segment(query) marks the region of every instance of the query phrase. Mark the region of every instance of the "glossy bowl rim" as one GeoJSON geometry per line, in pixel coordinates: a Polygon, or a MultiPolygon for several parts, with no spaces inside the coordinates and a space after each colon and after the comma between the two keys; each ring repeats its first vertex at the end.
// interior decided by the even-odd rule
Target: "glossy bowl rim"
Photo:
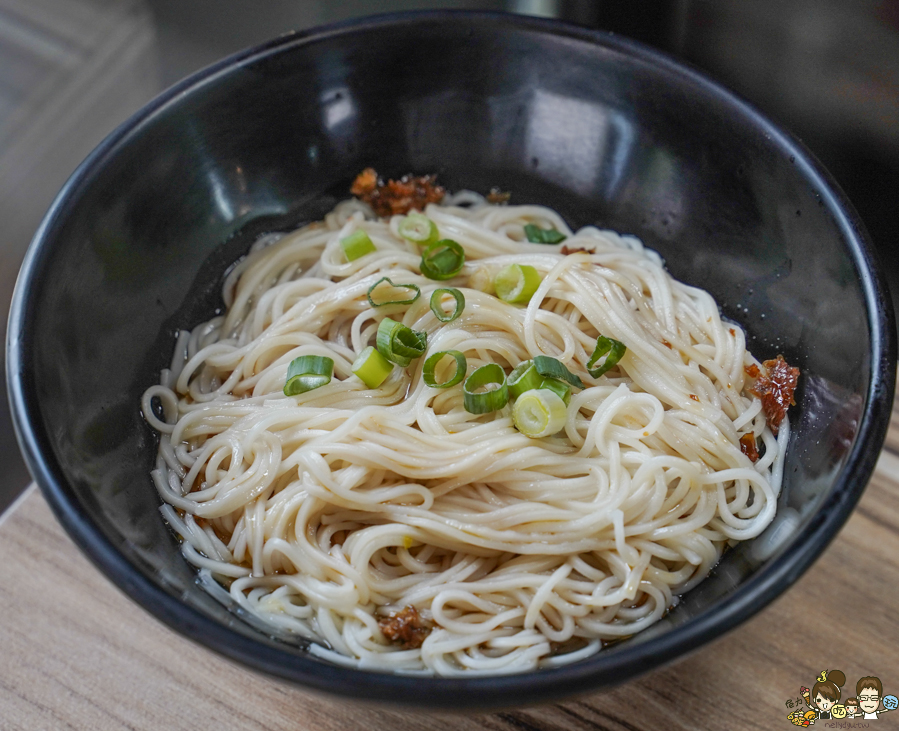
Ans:
{"type": "Polygon", "coordinates": [[[889,424],[896,372],[896,332],[891,302],[867,233],[855,210],[832,177],[802,144],[737,95],[688,65],[646,45],[605,32],[545,19],[501,13],[439,10],[371,16],[286,34],[230,56],[190,76],[161,93],[106,137],[70,176],[45,215],[28,250],[15,287],[7,337],[7,387],[18,440],[29,469],[66,532],[102,573],[139,605],[185,637],[259,672],[309,688],[349,697],[429,709],[495,708],[553,700],[616,685],[692,652],[753,616],[794,583],[834,538],[862,494],[874,467],[889,424]],[[827,500],[816,509],[821,520],[811,522],[788,549],[708,611],[650,641],[623,646],[608,654],[600,653],[572,665],[522,674],[469,678],[436,678],[402,675],[337,666],[309,657],[301,657],[230,629],[167,593],[120,553],[78,501],[55,456],[44,427],[32,378],[29,346],[34,337],[29,322],[43,267],[54,245],[54,234],[78,201],[80,190],[102,173],[106,160],[117,153],[120,143],[183,96],[254,61],[292,48],[355,32],[435,22],[491,24],[500,33],[512,27],[593,44],[677,77],[687,86],[709,94],[770,138],[786,159],[792,155],[808,184],[819,192],[824,205],[837,222],[860,279],[871,338],[871,377],[856,440],[827,500]]]}

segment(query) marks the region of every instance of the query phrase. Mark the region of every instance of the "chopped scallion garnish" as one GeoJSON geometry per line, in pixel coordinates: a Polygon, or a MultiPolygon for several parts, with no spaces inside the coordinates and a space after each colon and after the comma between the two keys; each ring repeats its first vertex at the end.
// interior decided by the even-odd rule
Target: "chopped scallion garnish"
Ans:
{"type": "Polygon", "coordinates": [[[525,392],[539,387],[544,378],[537,372],[532,359],[520,363],[514,368],[507,378],[507,382],[511,398],[516,398],[525,392]]]}
{"type": "Polygon", "coordinates": [[[418,358],[425,352],[427,343],[427,333],[422,331],[414,331],[405,325],[388,318],[384,318],[379,325],[377,333],[377,349],[386,359],[402,367],[408,366],[412,360],[418,358]]]}
{"type": "Polygon", "coordinates": [[[432,312],[439,321],[444,322],[450,322],[458,318],[461,314],[465,306],[465,298],[461,291],[455,288],[439,288],[432,293],[429,304],[432,312]],[[452,296],[455,301],[455,307],[452,312],[447,313],[443,308],[442,301],[442,297],[447,294],[452,296]]]}
{"type": "Polygon", "coordinates": [[[437,388],[448,388],[461,382],[465,376],[467,368],[467,360],[462,352],[454,350],[437,352],[432,355],[425,361],[423,371],[423,380],[427,386],[437,388]],[[441,382],[437,382],[435,373],[439,363],[446,356],[452,357],[455,361],[455,370],[452,376],[448,380],[441,382]]]}
{"type": "Polygon", "coordinates": [[[566,406],[570,403],[571,397],[571,387],[569,384],[557,379],[547,377],[542,379],[539,389],[549,390],[555,393],[562,399],[566,406]]]}
{"type": "Polygon", "coordinates": [[[565,381],[573,386],[583,389],[584,385],[581,379],[557,359],[549,356],[545,356],[541,355],[534,358],[534,363],[537,371],[541,376],[553,378],[565,381]]]}
{"type": "Polygon", "coordinates": [[[540,285],[541,277],[533,266],[527,265],[511,264],[498,272],[494,281],[497,296],[503,301],[514,304],[525,303],[529,301],[540,285]]]}
{"type": "Polygon", "coordinates": [[[510,398],[515,399],[529,390],[542,389],[549,389],[561,397],[566,405],[570,402],[571,394],[571,388],[569,384],[555,378],[542,376],[537,370],[533,360],[526,360],[515,367],[508,377],[507,382],[509,388],[510,398]]]}
{"type": "Polygon", "coordinates": [[[477,414],[489,413],[503,408],[508,401],[509,397],[508,388],[504,371],[498,364],[491,363],[482,366],[475,370],[465,381],[463,387],[463,402],[465,410],[470,413],[477,414]],[[497,386],[494,390],[479,391],[479,389],[495,384],[497,386]]]}
{"type": "Polygon", "coordinates": [[[532,243],[549,244],[557,244],[565,240],[566,236],[554,228],[544,229],[534,224],[525,224],[524,230],[527,240],[532,243]]]}
{"type": "Polygon", "coordinates": [[[387,277],[383,277],[370,287],[367,294],[368,300],[372,307],[378,307],[396,304],[411,304],[415,302],[420,295],[420,291],[419,287],[413,284],[395,284],[387,277]],[[381,287],[381,291],[378,293],[379,297],[390,297],[392,298],[376,302],[373,296],[377,287],[386,282],[389,287],[381,287]],[[397,298],[397,293],[388,289],[393,287],[393,290],[408,290],[412,297],[401,298],[397,298]]]}
{"type": "Polygon", "coordinates": [[[626,351],[625,343],[599,335],[594,351],[587,364],[587,369],[592,377],[597,378],[604,374],[618,363],[626,351]],[[592,367],[605,356],[603,360],[597,368],[592,367]]]}
{"type": "Polygon", "coordinates": [[[423,253],[421,261],[421,273],[428,278],[440,281],[450,279],[460,272],[465,262],[464,250],[461,245],[450,239],[443,239],[429,245],[423,253]]]}
{"type": "Polygon", "coordinates": [[[517,429],[528,437],[535,438],[549,436],[558,432],[564,427],[567,420],[567,408],[562,398],[551,390],[545,389],[534,389],[526,392],[517,399],[513,407],[512,414],[513,421],[517,429]]]}
{"type": "Polygon", "coordinates": [[[310,355],[305,355],[294,359],[288,367],[286,381],[283,391],[286,396],[295,396],[315,389],[325,385],[330,382],[333,374],[334,362],[330,357],[310,355]]]}
{"type": "Polygon", "coordinates": [[[340,240],[340,244],[346,257],[347,261],[351,262],[377,250],[367,233],[363,229],[358,229],[350,235],[340,240]]]}
{"type": "Polygon", "coordinates": [[[370,388],[378,388],[389,375],[393,368],[392,364],[372,346],[367,346],[359,355],[352,364],[352,372],[358,377],[370,388]]]}
{"type": "Polygon", "coordinates": [[[426,246],[438,241],[439,235],[438,229],[436,225],[433,221],[423,214],[418,212],[411,212],[401,221],[398,227],[398,231],[402,237],[412,242],[422,246],[426,246]]]}

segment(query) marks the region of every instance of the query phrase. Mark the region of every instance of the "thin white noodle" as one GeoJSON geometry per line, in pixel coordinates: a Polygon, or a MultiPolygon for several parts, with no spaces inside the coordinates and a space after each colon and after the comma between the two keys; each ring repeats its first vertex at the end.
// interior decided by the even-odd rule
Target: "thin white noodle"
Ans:
{"type": "Polygon", "coordinates": [[[311,639],[313,654],[340,664],[414,674],[471,675],[513,673],[574,662],[657,621],[683,592],[703,579],[729,543],[759,535],[773,519],[789,429],[786,419],[775,439],[745,381],[744,367],[753,363],[740,327],[723,321],[710,294],[671,279],[658,256],[635,239],[588,227],[573,233],[557,213],[541,206],[491,206],[478,194],[463,191],[426,210],[444,237],[455,238],[467,251],[463,272],[445,283],[421,276],[418,249],[398,235],[399,217],[380,221],[358,200],[341,203],[321,221],[280,237],[265,237],[229,272],[224,285],[225,315],[178,334],[174,359],[143,397],[144,415],[161,436],[154,481],[164,502],[163,516],[182,537],[185,558],[229,587],[228,596],[273,635],[311,639]],[[565,429],[556,436],[530,440],[512,426],[509,407],[493,414],[473,416],[462,408],[461,386],[439,391],[422,384],[422,359],[394,372],[379,389],[368,389],[349,370],[355,355],[371,342],[384,315],[428,333],[429,351],[463,350],[471,370],[490,361],[508,368],[541,353],[559,357],[587,386],[573,395],[565,429]],[[327,355],[335,361],[335,379],[327,386],[290,399],[281,392],[289,362],[303,354],[327,355]],[[493,274],[510,262],[534,265],[544,280],[527,307],[508,305],[490,294],[493,274]],[[377,620],[410,604],[434,627],[419,649],[405,649],[384,638],[377,620]],[[364,295],[383,276],[422,288],[415,304],[371,309],[364,295]],[[626,343],[627,351],[618,366],[596,379],[585,368],[599,333],[626,343]],[[461,318],[441,324],[427,308],[431,292],[446,285],[461,288],[467,301],[461,318]],[[527,223],[560,229],[574,255],[524,240],[527,223]],[[352,262],[343,259],[339,238],[365,229],[379,251],[352,262]],[[740,450],[739,437],[751,431],[766,451],[754,466],[740,450]]]}

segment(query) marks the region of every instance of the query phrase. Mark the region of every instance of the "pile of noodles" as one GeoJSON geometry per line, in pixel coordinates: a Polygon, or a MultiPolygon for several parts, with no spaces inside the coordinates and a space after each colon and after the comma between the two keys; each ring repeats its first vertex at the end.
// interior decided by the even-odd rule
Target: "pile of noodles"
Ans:
{"type": "Polygon", "coordinates": [[[773,519],[789,427],[785,420],[776,439],[766,424],[759,400],[747,394],[743,367],[754,362],[739,326],[723,321],[710,294],[671,279],[658,256],[635,239],[589,226],[573,233],[557,213],[541,206],[490,206],[479,196],[465,191],[425,210],[441,233],[463,245],[467,263],[448,283],[431,281],[420,274],[421,250],[398,235],[399,216],[380,220],[359,200],[342,202],[322,221],[258,243],[225,279],[226,313],[179,335],[171,368],[145,393],[142,411],[161,437],[154,478],[168,523],[183,537],[183,554],[206,577],[207,588],[229,597],[272,636],[309,639],[313,654],[356,667],[447,675],[512,673],[576,661],[657,621],[682,593],[704,578],[728,544],[758,535],[773,519]],[[463,409],[462,384],[442,391],[423,384],[422,365],[428,354],[452,349],[464,352],[470,371],[489,362],[510,368],[539,354],[554,356],[582,378],[586,387],[573,393],[564,430],[552,437],[530,439],[512,426],[511,407],[476,417],[463,409]],[[374,341],[378,323],[387,316],[428,333],[428,352],[405,369],[396,368],[380,388],[368,389],[350,370],[356,355],[374,341]],[[297,397],[282,395],[288,363],[305,353],[332,357],[335,365],[332,383],[297,397]],[[509,263],[533,265],[544,279],[528,305],[508,305],[492,294],[492,276],[509,263]],[[419,649],[388,641],[378,620],[411,605],[432,629],[419,649]],[[382,277],[422,288],[416,303],[372,308],[365,293],[382,277]],[[619,365],[597,379],[584,368],[600,334],[627,344],[619,365]],[[461,289],[467,303],[461,317],[443,325],[427,307],[432,290],[449,285],[461,289]],[[367,232],[378,251],[348,264],[338,242],[359,227],[367,232]],[[566,233],[565,248],[527,243],[522,230],[530,222],[566,233]],[[761,441],[763,457],[754,465],[741,451],[738,437],[750,431],[761,441]]]}

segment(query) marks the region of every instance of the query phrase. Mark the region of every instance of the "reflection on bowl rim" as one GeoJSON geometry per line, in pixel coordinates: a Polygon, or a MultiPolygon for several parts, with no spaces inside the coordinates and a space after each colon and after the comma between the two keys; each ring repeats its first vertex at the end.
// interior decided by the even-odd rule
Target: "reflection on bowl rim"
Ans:
{"type": "Polygon", "coordinates": [[[804,147],[736,95],[687,66],[647,46],[606,33],[533,17],[445,10],[375,16],[292,33],[232,55],[170,87],[110,134],[82,163],[61,190],[36,233],[21,270],[11,307],[7,352],[8,388],[17,434],[28,465],[61,524],[97,567],[131,598],[174,630],[253,669],[314,689],[366,699],[445,709],[498,707],[556,699],[620,683],[693,651],[751,617],[792,585],[832,540],[860,497],[880,453],[869,446],[882,444],[888,425],[895,378],[895,325],[885,286],[877,270],[864,227],[833,179],[804,147]],[[95,176],[121,141],[186,93],[251,62],[290,48],[362,30],[424,22],[465,20],[496,24],[584,41],[654,66],[722,101],[761,130],[821,193],[822,201],[837,221],[861,280],[871,337],[871,378],[856,440],[828,497],[817,509],[821,519],[806,526],[791,546],[737,589],[692,620],[647,642],[627,643],[568,666],[515,675],[463,678],[418,677],[340,667],[285,651],[261,637],[254,639],[221,624],[169,594],[138,570],[119,552],[81,508],[58,463],[41,424],[31,373],[27,323],[32,305],[30,295],[47,253],[42,245],[57,222],[65,218],[75,193],[95,176]]]}

